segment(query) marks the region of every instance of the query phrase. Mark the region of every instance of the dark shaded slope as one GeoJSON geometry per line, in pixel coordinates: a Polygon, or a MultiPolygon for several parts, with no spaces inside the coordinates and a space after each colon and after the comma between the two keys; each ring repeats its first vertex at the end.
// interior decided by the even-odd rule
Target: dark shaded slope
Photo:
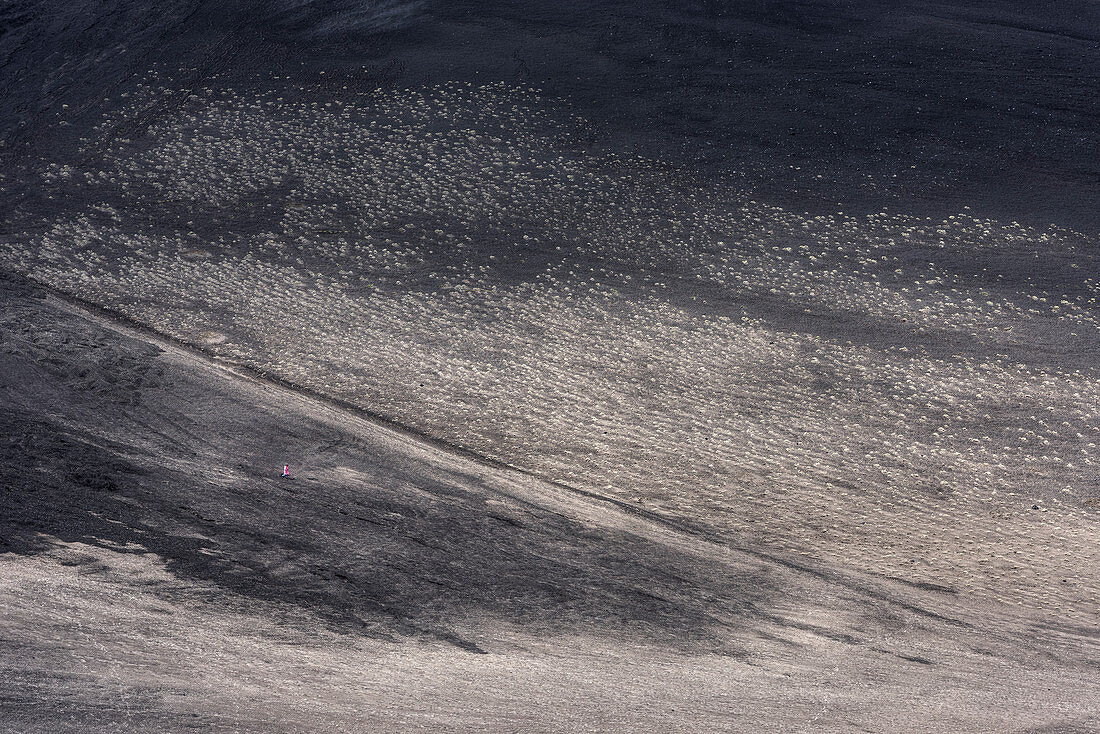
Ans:
{"type": "Polygon", "coordinates": [[[1095,231],[1100,224],[1091,212],[1100,192],[1097,147],[1100,120],[1095,113],[1100,79],[1100,15],[1094,3],[1076,2],[1050,8],[1024,3],[882,3],[827,0],[820,2],[661,2],[546,5],[534,10],[526,2],[468,3],[440,13],[444,21],[428,42],[406,57],[410,72],[438,81],[452,54],[463,76],[533,83],[572,100],[585,115],[602,123],[589,139],[617,148],[629,143],[704,170],[739,171],[769,199],[795,207],[875,211],[883,206],[941,217],[971,205],[980,215],[1040,224],[1053,222],[1095,231]],[[492,51],[461,57],[457,48],[481,44],[492,51]]]}
{"type": "MultiPolygon", "coordinates": [[[[369,83],[406,86],[457,81],[532,84],[570,100],[594,125],[576,130],[576,145],[640,150],[696,168],[741,174],[772,201],[824,211],[897,209],[943,217],[970,205],[978,215],[1041,225],[1055,223],[1095,232],[1100,227],[1093,204],[1100,196],[1098,92],[1100,87],[1099,10],[1084,0],[1049,7],[1007,0],[975,6],[971,3],[777,2],[624,2],[536,4],[516,1],[444,3],[402,2],[277,2],[234,5],[176,2],[152,11],[142,5],[115,0],[108,3],[15,3],[6,11],[0,45],[0,79],[8,90],[0,110],[6,153],[31,162],[41,156],[67,164],[74,144],[154,67],[170,85],[241,84],[257,69],[284,73],[288,93],[326,71],[331,99],[343,99],[368,70],[369,83]]],[[[151,109],[124,137],[136,137],[165,110],[151,109]]],[[[161,101],[177,109],[186,99],[161,101]]]]}
{"type": "Polygon", "coordinates": [[[460,461],[422,465],[335,422],[302,415],[299,407],[274,404],[258,410],[241,402],[237,388],[181,374],[144,342],[113,338],[70,315],[11,305],[4,309],[3,386],[8,409],[0,419],[9,477],[0,500],[0,541],[8,553],[36,553],[57,541],[101,544],[110,549],[135,543],[164,558],[175,575],[267,601],[293,600],[337,625],[379,625],[386,631],[453,641],[470,650],[480,650],[450,630],[487,620],[515,623],[548,634],[609,629],[675,645],[724,644],[716,633],[734,618],[767,616],[756,606],[772,593],[761,568],[703,572],[696,560],[622,532],[608,530],[504,494],[493,473],[460,461]],[[284,460],[294,466],[294,478],[286,482],[277,475],[284,460]],[[663,595],[647,591],[654,581],[665,587],[663,595]],[[703,606],[701,597],[726,601],[703,606]]]}

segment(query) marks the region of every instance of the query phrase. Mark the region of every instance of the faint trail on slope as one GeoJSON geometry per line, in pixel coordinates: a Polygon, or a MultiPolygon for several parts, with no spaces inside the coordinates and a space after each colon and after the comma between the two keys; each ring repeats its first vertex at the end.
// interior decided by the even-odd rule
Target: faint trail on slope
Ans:
{"type": "Polygon", "coordinates": [[[477,462],[491,472],[497,486],[489,491],[504,494],[515,501],[577,521],[625,532],[699,558],[751,571],[762,563],[800,578],[809,578],[890,604],[928,619],[963,628],[972,626],[956,617],[959,609],[966,607],[941,588],[923,588],[907,581],[797,560],[798,555],[785,556],[774,551],[734,546],[704,529],[622,501],[541,476],[524,468],[508,465],[346,403],[244,365],[230,363],[206,353],[203,349],[167,336],[124,315],[57,290],[47,285],[41,285],[49,294],[49,302],[56,307],[125,336],[153,344],[184,363],[231,381],[244,382],[265,393],[264,399],[294,405],[318,419],[352,433],[380,438],[427,456],[460,458],[477,462]],[[528,481],[517,481],[519,477],[538,480],[536,487],[528,481]]]}

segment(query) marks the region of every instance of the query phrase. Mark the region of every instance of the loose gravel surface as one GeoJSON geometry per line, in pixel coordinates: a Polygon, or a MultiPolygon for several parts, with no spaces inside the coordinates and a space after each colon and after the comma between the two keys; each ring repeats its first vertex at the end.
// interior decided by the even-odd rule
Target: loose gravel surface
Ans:
{"type": "Polygon", "coordinates": [[[464,84],[366,92],[323,104],[307,86],[293,99],[271,77],[253,97],[225,88],[168,89],[144,84],[81,150],[98,152],[97,173],[52,164],[42,175],[61,210],[44,218],[22,209],[0,263],[221,356],[539,475],[635,504],[738,542],[801,552],[927,583],[947,580],[960,592],[1039,608],[1083,623],[1100,609],[1096,551],[1100,415],[1098,264],[1090,237],[1062,227],[1032,228],[961,213],[939,221],[907,214],[813,215],[759,202],[733,181],[702,178],[659,159],[575,150],[569,133],[579,122],[566,106],[528,88],[464,84]],[[188,98],[131,143],[110,136],[150,102],[175,95],[188,98]]]}
{"type": "Polygon", "coordinates": [[[1098,640],[1094,631],[1018,605],[976,600],[951,588],[718,541],[635,508],[570,490],[371,421],[360,414],[267,381],[8,278],[0,282],[4,487],[0,503],[0,730],[16,732],[157,731],[709,731],[882,730],[904,719],[906,731],[1094,729],[1098,640]]]}
{"type": "Polygon", "coordinates": [[[984,3],[754,2],[247,2],[42,2],[0,7],[0,237],[4,544],[2,724],[15,730],[288,729],[828,730],[895,729],[898,711],[928,730],[1093,729],[1100,549],[1098,310],[1100,11],[1086,0],[1046,8],[1009,0],[984,3]],[[290,462],[292,481],[271,476],[290,462]]]}

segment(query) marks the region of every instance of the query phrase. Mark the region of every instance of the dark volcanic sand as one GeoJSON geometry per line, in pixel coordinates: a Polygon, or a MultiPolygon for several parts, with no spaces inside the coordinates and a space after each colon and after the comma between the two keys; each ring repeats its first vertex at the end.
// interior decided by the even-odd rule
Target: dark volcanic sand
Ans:
{"type": "MultiPolygon", "coordinates": [[[[570,100],[592,124],[576,131],[579,144],[637,149],[712,172],[735,170],[770,201],[827,211],[893,210],[944,217],[970,205],[979,216],[1097,231],[1100,61],[1100,8],[1086,0],[1039,6],[1022,0],[981,3],[873,2],[824,0],[808,2],[614,2],[592,3],[342,1],[222,4],[179,1],[145,5],[114,0],[92,6],[68,2],[11,3],[0,17],[5,144],[11,154],[67,158],[69,145],[151,67],[161,66],[180,84],[202,84],[215,78],[234,86],[257,69],[288,75],[288,87],[326,71],[332,99],[347,91],[336,79],[347,73],[366,85],[423,86],[458,80],[533,85],[570,100]],[[60,131],[58,113],[73,126],[60,131]]],[[[176,100],[164,100],[133,126],[150,124],[176,100]]]]}
{"type": "Polygon", "coordinates": [[[184,730],[810,731],[907,730],[1094,731],[1100,511],[1098,325],[1100,11],[1095,3],[880,4],[823,2],[533,4],[334,2],[239,4],[13,3],[0,10],[0,268],[4,268],[0,369],[5,477],[0,498],[0,727],[13,731],[184,730]],[[508,472],[385,430],[335,406],[224,369],[241,366],[541,476],[508,472]],[[205,350],[216,363],[34,293],[27,276],[205,350]],[[273,475],[289,459],[297,476],[287,484],[273,475]]]}

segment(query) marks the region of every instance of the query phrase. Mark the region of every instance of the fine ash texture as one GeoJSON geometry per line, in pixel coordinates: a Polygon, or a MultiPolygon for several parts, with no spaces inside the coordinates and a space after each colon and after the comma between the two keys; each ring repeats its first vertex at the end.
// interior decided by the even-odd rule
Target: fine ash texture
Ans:
{"type": "Polygon", "coordinates": [[[748,2],[452,3],[328,0],[254,2],[70,3],[44,1],[0,8],[0,379],[5,477],[0,498],[0,728],[14,731],[277,730],[826,731],[896,728],[891,716],[936,706],[913,730],[1094,731],[1100,575],[1100,327],[1099,9],[1085,0],[1043,9],[1012,0],[983,3],[748,2]],[[289,487],[270,478],[287,461],[302,475],[289,487]]]}
{"type": "Polygon", "coordinates": [[[739,542],[793,549],[898,575],[1070,615],[1092,615],[1100,591],[1096,584],[1096,440],[1100,437],[1096,262],[1084,235],[1058,227],[1039,230],[960,215],[939,221],[903,215],[808,215],[762,204],[726,182],[698,180],[656,160],[572,151],[569,134],[579,121],[533,91],[499,85],[368,92],[337,102],[290,101],[275,91],[247,100],[228,90],[197,88],[178,113],[151,127],[139,145],[111,134],[152,100],[181,93],[145,84],[84,149],[99,156],[97,173],[51,165],[42,175],[63,213],[11,237],[3,263],[227,358],[538,474],[644,506],[739,542]]]}
{"type": "Polygon", "coordinates": [[[684,532],[655,517],[589,498],[506,468],[491,468],[285,388],[256,380],[36,291],[18,278],[0,279],[0,387],[6,480],[0,499],[0,732],[91,732],[515,731],[672,732],[812,729],[818,731],[880,730],[903,718],[917,731],[1086,731],[1095,729],[1097,639],[1090,628],[926,584],[787,554],[734,549],[684,532]],[[297,457],[291,480],[279,478],[278,465],[290,453],[297,457]]]}

